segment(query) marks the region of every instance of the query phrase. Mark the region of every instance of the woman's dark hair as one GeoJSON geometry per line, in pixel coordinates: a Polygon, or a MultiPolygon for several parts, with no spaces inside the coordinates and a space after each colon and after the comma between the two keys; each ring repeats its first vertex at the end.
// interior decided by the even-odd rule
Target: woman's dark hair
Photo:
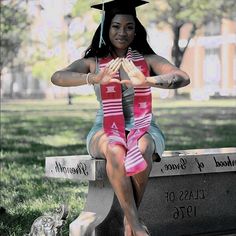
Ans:
{"type": "MultiPolygon", "coordinates": [[[[102,57],[108,56],[111,51],[112,47],[112,45],[109,38],[109,31],[111,23],[112,20],[115,15],[116,14],[106,14],[104,22],[103,35],[103,40],[105,41],[100,48],[99,47],[99,46],[101,23],[95,32],[94,36],[93,37],[91,45],[89,46],[85,52],[85,54],[84,58],[95,57],[101,58],[102,57]]],[[[136,35],[131,45],[129,46],[134,50],[136,50],[143,55],[154,54],[154,52],[147,41],[147,34],[145,29],[136,16],[133,16],[135,21],[135,33],[136,35]]]]}

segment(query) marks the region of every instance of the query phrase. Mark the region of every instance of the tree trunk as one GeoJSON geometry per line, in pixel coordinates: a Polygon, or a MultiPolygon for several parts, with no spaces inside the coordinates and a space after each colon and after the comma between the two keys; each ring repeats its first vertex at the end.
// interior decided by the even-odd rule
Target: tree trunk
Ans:
{"type": "MultiPolygon", "coordinates": [[[[181,29],[184,24],[176,24],[172,26],[172,28],[174,35],[173,45],[171,55],[172,55],[172,59],[174,63],[177,68],[181,68],[179,67],[181,66],[184,54],[188,46],[190,41],[194,36],[196,32],[197,28],[195,24],[192,25],[192,29],[189,36],[187,40],[187,44],[182,48],[180,48],[179,43],[180,37],[180,33],[181,29]]],[[[178,91],[176,89],[174,95],[176,96],[178,95],[178,91]]]]}
{"type": "Polygon", "coordinates": [[[173,45],[172,49],[172,53],[171,53],[173,61],[175,65],[175,66],[179,68],[181,64],[183,56],[183,55],[179,46],[180,34],[180,32],[182,25],[174,25],[172,31],[173,29],[174,37],[173,45]]]}
{"type": "Polygon", "coordinates": [[[11,68],[10,66],[12,78],[11,77],[10,89],[9,93],[10,92],[9,96],[12,100],[14,97],[14,87],[16,80],[15,72],[15,68],[13,62],[11,62],[11,68]]]}
{"type": "MultiPolygon", "coordinates": [[[[180,30],[182,26],[183,25],[174,25],[172,29],[174,34],[174,37],[172,50],[171,55],[172,55],[172,59],[176,67],[179,68],[181,64],[183,55],[182,55],[179,45],[180,34],[180,30]]],[[[178,96],[178,91],[176,88],[174,91],[174,95],[175,97],[178,96]]]]}
{"type": "Polygon", "coordinates": [[[2,74],[2,70],[0,67],[0,97],[2,100],[3,96],[3,86],[2,88],[3,84],[2,74]]]}

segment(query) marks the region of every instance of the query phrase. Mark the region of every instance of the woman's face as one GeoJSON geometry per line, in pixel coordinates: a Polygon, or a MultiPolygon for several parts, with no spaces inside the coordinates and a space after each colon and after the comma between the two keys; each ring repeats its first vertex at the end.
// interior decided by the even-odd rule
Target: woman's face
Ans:
{"type": "Polygon", "coordinates": [[[126,15],[118,14],[116,15],[115,15],[111,22],[110,28],[109,31],[109,38],[113,46],[118,50],[123,50],[127,49],[132,42],[134,38],[135,34],[135,24],[134,17],[131,15],[126,15]]]}

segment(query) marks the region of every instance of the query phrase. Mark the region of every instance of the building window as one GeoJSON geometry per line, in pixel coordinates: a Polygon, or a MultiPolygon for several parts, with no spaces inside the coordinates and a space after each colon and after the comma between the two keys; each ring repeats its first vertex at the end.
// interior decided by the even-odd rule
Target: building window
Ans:
{"type": "Polygon", "coordinates": [[[206,92],[211,96],[217,94],[215,93],[219,93],[220,89],[221,70],[220,53],[220,49],[218,48],[209,48],[205,50],[204,68],[204,72],[203,76],[205,83],[206,92]]]}
{"type": "Polygon", "coordinates": [[[205,26],[205,36],[211,36],[220,35],[221,33],[221,21],[215,21],[213,22],[214,21],[210,22],[205,26]]]}

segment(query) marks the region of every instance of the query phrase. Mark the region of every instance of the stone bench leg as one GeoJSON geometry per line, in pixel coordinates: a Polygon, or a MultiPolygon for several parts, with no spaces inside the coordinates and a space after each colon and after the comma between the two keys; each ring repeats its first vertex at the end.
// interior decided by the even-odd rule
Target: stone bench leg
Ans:
{"type": "Polygon", "coordinates": [[[91,212],[82,212],[70,225],[69,229],[70,231],[69,235],[72,236],[95,236],[95,232],[94,231],[95,227],[94,225],[96,221],[97,218],[95,213],[91,212]]]}
{"type": "Polygon", "coordinates": [[[104,180],[90,181],[86,204],[84,210],[75,221],[70,224],[70,236],[88,236],[94,235],[99,236],[110,235],[119,236],[123,236],[124,232],[123,227],[123,214],[117,199],[110,185],[109,181],[106,179],[104,180]]]}

